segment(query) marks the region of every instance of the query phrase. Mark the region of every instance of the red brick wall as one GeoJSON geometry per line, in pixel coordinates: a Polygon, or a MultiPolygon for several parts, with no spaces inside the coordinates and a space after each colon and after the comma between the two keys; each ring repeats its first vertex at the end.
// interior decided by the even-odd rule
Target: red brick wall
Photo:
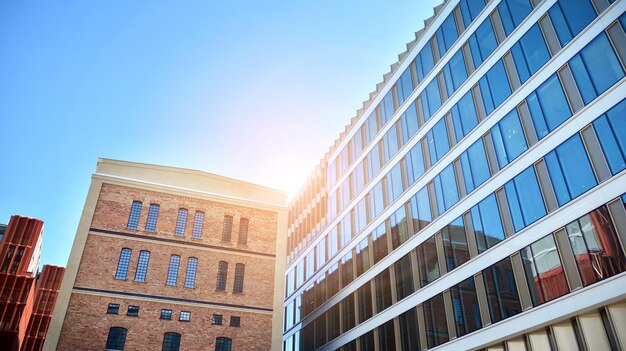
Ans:
{"type": "Polygon", "coordinates": [[[271,315],[254,313],[238,312],[211,308],[186,306],[171,304],[78,294],[72,294],[57,349],[62,350],[104,350],[110,326],[127,328],[125,350],[161,350],[164,332],[175,332],[181,334],[181,350],[214,350],[216,337],[227,337],[233,339],[233,350],[269,350],[271,341],[271,315]],[[127,317],[126,313],[128,305],[140,306],[139,317],[127,317]],[[120,304],[119,315],[106,314],[109,302],[120,304]],[[172,320],[160,320],[160,313],[163,308],[172,309],[172,320]],[[180,311],[191,311],[191,322],[182,322],[178,320],[180,311]],[[211,324],[213,314],[223,314],[224,324],[220,326],[211,324]],[[241,320],[241,328],[228,326],[231,316],[239,316],[241,320]]]}

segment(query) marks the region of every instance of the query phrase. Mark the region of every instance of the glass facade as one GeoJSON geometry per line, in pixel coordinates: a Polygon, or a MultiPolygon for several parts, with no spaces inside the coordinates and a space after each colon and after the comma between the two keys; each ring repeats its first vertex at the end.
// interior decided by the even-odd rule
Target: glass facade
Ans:
{"type": "Polygon", "coordinates": [[[590,288],[626,270],[623,229],[616,224],[626,222],[626,209],[618,199],[624,191],[616,192],[613,179],[623,183],[626,164],[625,112],[623,81],[626,61],[626,35],[617,3],[600,6],[600,0],[559,0],[550,6],[536,7],[542,2],[526,0],[495,0],[493,7],[480,0],[447,1],[436,17],[437,27],[427,27],[415,46],[403,58],[393,81],[383,83],[372,101],[329,153],[318,186],[303,191],[303,198],[322,199],[323,209],[313,222],[317,229],[300,229],[298,214],[306,214],[307,203],[298,205],[290,219],[286,280],[284,348],[289,350],[330,349],[354,350],[425,349],[457,342],[462,335],[481,332],[483,326],[507,322],[507,318],[566,297],[574,290],[590,288]],[[571,208],[585,208],[586,215],[573,217],[571,208]],[[586,201],[591,197],[603,198],[601,208],[586,201]],[[487,266],[484,257],[496,257],[487,266]]]}

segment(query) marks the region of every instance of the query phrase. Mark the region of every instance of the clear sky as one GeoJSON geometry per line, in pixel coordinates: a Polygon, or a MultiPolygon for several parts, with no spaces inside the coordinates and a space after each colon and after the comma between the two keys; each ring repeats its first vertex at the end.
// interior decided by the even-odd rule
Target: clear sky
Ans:
{"type": "Polygon", "coordinates": [[[101,157],[197,169],[294,192],[305,179],[386,72],[440,1],[425,0],[293,1],[8,1],[0,1],[0,223],[7,223],[11,214],[20,214],[45,220],[42,262],[65,266],[97,159],[101,157]]]}

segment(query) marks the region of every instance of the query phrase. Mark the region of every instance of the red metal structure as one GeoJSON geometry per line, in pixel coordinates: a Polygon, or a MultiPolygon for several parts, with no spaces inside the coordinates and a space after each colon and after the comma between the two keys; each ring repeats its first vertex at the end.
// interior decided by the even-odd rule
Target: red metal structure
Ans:
{"type": "Polygon", "coordinates": [[[42,220],[19,216],[12,216],[0,243],[0,344],[3,350],[20,350],[24,341],[28,324],[33,310],[35,296],[34,292],[36,275],[39,263],[43,224],[42,220]]]}

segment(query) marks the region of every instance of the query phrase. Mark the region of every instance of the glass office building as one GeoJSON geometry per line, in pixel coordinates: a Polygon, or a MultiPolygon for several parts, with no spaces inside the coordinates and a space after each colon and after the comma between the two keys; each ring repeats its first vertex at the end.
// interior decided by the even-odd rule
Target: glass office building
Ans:
{"type": "Polygon", "coordinates": [[[284,313],[283,350],[414,350],[437,349],[464,350],[597,350],[626,349],[626,173],[626,0],[449,0],[438,6],[411,43],[346,128],[290,204],[284,313]]]}

